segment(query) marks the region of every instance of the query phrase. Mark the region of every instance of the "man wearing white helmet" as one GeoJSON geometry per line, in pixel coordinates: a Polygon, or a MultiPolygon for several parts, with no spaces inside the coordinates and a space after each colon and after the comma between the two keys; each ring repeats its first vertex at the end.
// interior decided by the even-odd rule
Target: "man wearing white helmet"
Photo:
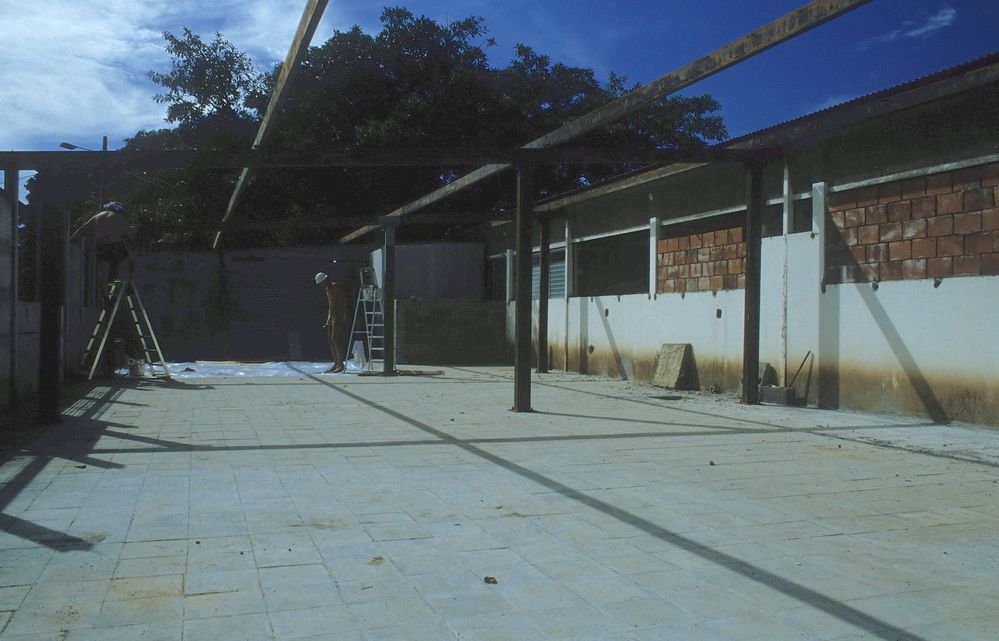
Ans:
{"type": "Polygon", "coordinates": [[[323,286],[328,304],[328,314],[324,326],[327,332],[328,340],[334,361],[333,365],[325,372],[330,373],[339,373],[345,371],[345,364],[338,347],[342,342],[344,326],[346,322],[346,306],[343,300],[344,293],[341,285],[331,280],[325,272],[318,272],[315,277],[316,284],[323,286]]]}
{"type": "Polygon", "coordinates": [[[97,254],[98,261],[107,264],[107,280],[114,280],[117,276],[117,267],[122,260],[128,260],[128,279],[133,277],[136,261],[132,244],[135,238],[134,231],[129,225],[124,214],[124,206],[119,202],[113,201],[103,205],[102,211],[93,216],[71,235],[70,241],[74,241],[85,232],[93,241],[97,254]]]}

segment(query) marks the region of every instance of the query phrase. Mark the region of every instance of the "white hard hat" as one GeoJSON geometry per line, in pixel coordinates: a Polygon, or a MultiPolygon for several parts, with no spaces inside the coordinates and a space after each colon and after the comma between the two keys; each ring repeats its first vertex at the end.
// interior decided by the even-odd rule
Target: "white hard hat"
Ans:
{"type": "Polygon", "coordinates": [[[317,285],[322,284],[328,277],[327,273],[322,272],[320,272],[316,274],[315,278],[315,282],[317,285]]]}

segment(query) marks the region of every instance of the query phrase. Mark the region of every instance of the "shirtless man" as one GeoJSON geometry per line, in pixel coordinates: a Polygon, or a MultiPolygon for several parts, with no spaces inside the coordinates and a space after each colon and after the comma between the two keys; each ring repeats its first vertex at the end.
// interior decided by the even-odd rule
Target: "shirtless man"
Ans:
{"type": "Polygon", "coordinates": [[[346,307],[343,301],[344,294],[342,285],[331,280],[325,272],[318,272],[315,277],[316,285],[323,285],[328,303],[328,315],[324,326],[327,331],[328,340],[334,361],[333,365],[325,372],[330,373],[339,373],[345,371],[345,363],[340,353],[338,346],[342,341],[343,328],[346,322],[346,307]]]}
{"type": "Polygon", "coordinates": [[[132,246],[135,236],[124,215],[124,206],[119,202],[113,201],[104,205],[104,210],[93,216],[70,236],[70,240],[74,241],[86,232],[94,241],[98,261],[107,264],[107,281],[116,279],[118,265],[123,259],[128,261],[128,279],[133,277],[135,266],[135,253],[132,246]]]}

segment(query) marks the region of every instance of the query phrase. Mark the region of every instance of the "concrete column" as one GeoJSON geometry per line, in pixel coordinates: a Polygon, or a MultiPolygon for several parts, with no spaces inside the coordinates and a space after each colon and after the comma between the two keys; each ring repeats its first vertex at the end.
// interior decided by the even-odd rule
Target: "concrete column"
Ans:
{"type": "Polygon", "coordinates": [[[565,222],[564,267],[564,355],[565,371],[569,371],[569,352],[570,348],[569,327],[569,305],[573,290],[572,286],[574,278],[572,237],[570,220],[567,215],[565,222]]]}
{"type": "Polygon", "coordinates": [[[42,245],[40,326],[38,416],[40,423],[58,422],[60,418],[60,404],[63,362],[62,351],[65,326],[64,320],[66,272],[66,233],[68,226],[68,212],[63,206],[41,203],[37,206],[41,214],[43,224],[40,237],[42,245]]]}
{"type": "Polygon", "coordinates": [[[550,220],[546,218],[539,221],[539,291],[538,314],[537,355],[537,372],[546,374],[549,370],[548,327],[549,313],[550,277],[550,220]]]}
{"type": "Polygon", "coordinates": [[[658,217],[653,217],[649,219],[649,283],[648,292],[650,298],[655,298],[657,291],[657,244],[660,238],[661,228],[660,222],[658,217]]]}

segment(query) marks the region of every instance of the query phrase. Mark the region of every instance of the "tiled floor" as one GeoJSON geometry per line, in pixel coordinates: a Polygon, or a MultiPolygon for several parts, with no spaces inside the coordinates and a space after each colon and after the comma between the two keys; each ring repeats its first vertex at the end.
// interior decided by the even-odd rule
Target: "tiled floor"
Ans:
{"type": "Polygon", "coordinates": [[[669,393],[640,384],[561,374],[544,375],[534,389],[534,414],[511,414],[511,370],[503,368],[446,368],[444,376],[383,378],[327,376],[204,379],[97,388],[66,411],[66,421],[0,468],[0,641],[62,641],[461,640],[924,640],[999,639],[999,431],[970,426],[937,426],[894,416],[740,405],[727,396],[669,393]]]}

